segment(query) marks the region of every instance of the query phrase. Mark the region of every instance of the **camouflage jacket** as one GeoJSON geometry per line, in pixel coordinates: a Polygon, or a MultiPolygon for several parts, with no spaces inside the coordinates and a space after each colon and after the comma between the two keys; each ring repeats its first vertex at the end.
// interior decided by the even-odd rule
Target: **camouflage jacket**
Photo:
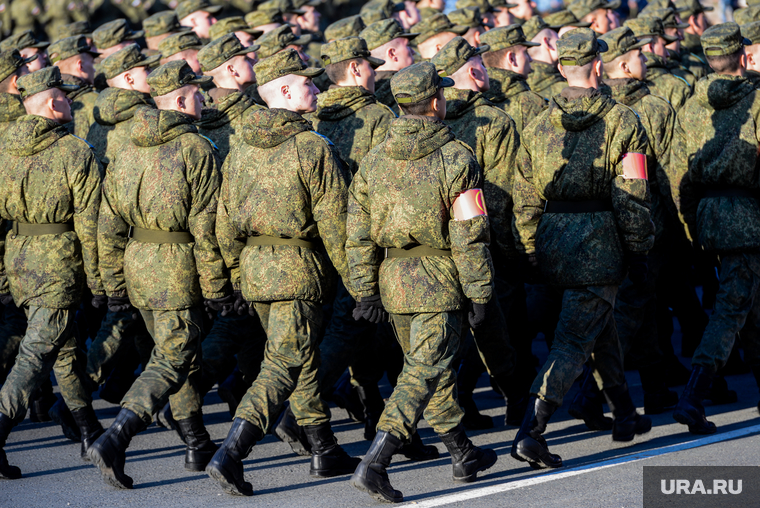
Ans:
{"type": "Polygon", "coordinates": [[[685,80],[689,85],[692,90],[696,84],[697,79],[691,71],[682,64],[679,54],[671,50],[667,50],[668,56],[666,59],[666,66],[670,73],[685,80]]]}
{"type": "Polygon", "coordinates": [[[107,166],[116,155],[120,153],[123,145],[129,143],[132,119],[136,111],[145,107],[154,108],[155,104],[149,95],[142,92],[117,88],[107,88],[99,94],[93,112],[95,122],[91,127],[86,139],[95,147],[95,153],[103,165],[107,166]]]}
{"type": "Polygon", "coordinates": [[[567,83],[560,73],[556,64],[554,65],[538,61],[531,62],[532,71],[528,74],[527,83],[531,90],[548,100],[562,91],[567,85],[567,83]]]}
{"type": "Polygon", "coordinates": [[[340,156],[353,175],[358,169],[359,164],[369,150],[385,139],[390,121],[397,116],[385,105],[377,103],[375,96],[362,87],[341,87],[331,86],[329,90],[319,94],[317,111],[310,118],[315,130],[333,142],[340,156]]]}
{"type": "Polygon", "coordinates": [[[701,37],[699,36],[685,32],[683,32],[684,39],[681,43],[681,64],[687,69],[699,80],[713,72],[706,60],[701,43],[701,37]]]}
{"type": "Polygon", "coordinates": [[[391,78],[395,75],[397,71],[376,71],[375,96],[379,103],[388,106],[396,115],[400,115],[400,110],[395,100],[390,86],[391,78]]]}
{"type": "Polygon", "coordinates": [[[6,93],[0,93],[0,132],[4,132],[19,117],[26,115],[25,109],[19,95],[6,93]]]}
{"type": "Polygon", "coordinates": [[[620,285],[626,274],[624,252],[646,253],[654,243],[654,227],[650,218],[650,201],[647,181],[642,179],[624,179],[622,175],[622,156],[629,152],[648,153],[646,132],[633,111],[594,89],[568,87],[551,101],[549,109],[541,114],[526,130],[521,147],[521,157],[515,177],[514,195],[518,250],[530,254],[536,253],[541,273],[549,284],[565,287],[577,287],[603,285],[620,285]],[[603,200],[611,203],[613,211],[585,213],[543,213],[546,201],[574,201],[603,200]]]}
{"type": "Polygon", "coordinates": [[[707,250],[722,252],[742,251],[760,248],[760,201],[752,197],[705,196],[705,192],[729,189],[743,189],[758,193],[760,189],[760,175],[758,171],[760,144],[760,96],[750,81],[744,78],[711,74],[698,82],[694,95],[678,113],[674,130],[670,169],[672,194],[680,216],[694,240],[707,250]]]}
{"type": "Polygon", "coordinates": [[[235,90],[215,88],[209,92],[214,100],[214,108],[203,109],[201,121],[196,122],[199,134],[208,137],[218,147],[220,160],[224,160],[229,152],[231,146],[238,141],[241,129],[246,122],[248,115],[261,108],[250,96],[235,90]]]}
{"type": "MultiPolygon", "coordinates": [[[[79,303],[85,283],[93,294],[103,294],[103,288],[98,270],[97,219],[101,196],[101,167],[87,143],[69,134],[65,127],[45,118],[26,114],[5,130],[1,143],[0,163],[0,222],[7,221],[36,224],[65,223],[71,221],[75,230],[56,235],[18,236],[9,232],[4,242],[0,242],[0,253],[4,252],[4,263],[0,263],[0,274],[6,273],[11,293],[17,306],[27,305],[48,308],[69,308],[79,303]]],[[[0,224],[0,230],[4,230],[6,225],[0,224]]]]}
{"type": "Polygon", "coordinates": [[[753,71],[746,71],[745,77],[754,85],[757,87],[760,86],[760,73],[753,71]]]}
{"type": "Polygon", "coordinates": [[[68,98],[72,101],[71,106],[73,121],[65,125],[69,132],[83,139],[87,138],[90,128],[95,122],[93,111],[99,95],[95,90],[93,86],[81,79],[70,75],[63,75],[63,79],[65,83],[79,85],[80,89],[67,94],[68,98]]]}
{"type": "Polygon", "coordinates": [[[546,100],[536,93],[531,91],[525,79],[520,75],[511,71],[495,68],[487,68],[490,81],[490,88],[484,95],[495,106],[507,113],[514,121],[518,134],[521,134],[525,126],[531,121],[542,111],[547,108],[548,104],[546,100]]]}
{"type": "Polygon", "coordinates": [[[219,298],[229,292],[229,281],[215,236],[215,227],[218,193],[221,179],[217,159],[209,142],[199,135],[189,116],[175,111],[140,108],[133,117],[130,137],[131,142],[122,145],[117,159],[109,166],[103,187],[103,199],[99,220],[98,241],[101,255],[100,266],[107,293],[111,296],[128,296],[136,308],[153,310],[181,310],[199,304],[202,298],[219,298]],[[194,243],[147,243],[128,240],[130,226],[144,229],[173,232],[186,231],[194,236],[194,243]]]}
{"type": "Polygon", "coordinates": [[[516,256],[514,241],[511,230],[512,214],[512,198],[511,194],[519,142],[519,137],[513,121],[501,110],[495,107],[479,93],[452,88],[444,88],[447,110],[445,122],[450,126],[456,138],[472,148],[484,175],[484,196],[492,229],[491,234],[494,243],[492,252],[497,268],[507,260],[516,256]]]}
{"type": "Polygon", "coordinates": [[[466,190],[483,187],[482,173],[470,149],[456,140],[451,128],[432,117],[402,116],[391,123],[388,137],[365,157],[351,185],[349,203],[347,254],[349,260],[350,282],[349,289],[357,299],[379,294],[388,312],[400,314],[462,310],[468,298],[477,303],[486,303],[492,296],[493,267],[488,248],[490,227],[487,215],[463,221],[453,220],[452,206],[457,196],[466,190]],[[383,248],[402,248],[422,245],[437,249],[451,249],[451,257],[439,256],[383,259],[383,248]]]}
{"type": "Polygon", "coordinates": [[[663,58],[648,52],[643,52],[647,59],[647,73],[646,78],[648,86],[652,94],[658,95],[668,100],[674,109],[678,111],[690,96],[693,91],[686,80],[671,73],[666,62],[663,58]]]}
{"type": "Polygon", "coordinates": [[[314,131],[310,123],[297,113],[281,109],[264,109],[253,112],[242,132],[242,142],[233,146],[224,164],[224,179],[219,207],[217,235],[235,287],[239,287],[248,301],[306,300],[323,303],[332,292],[335,282],[330,261],[345,280],[347,272],[345,253],[346,207],[350,175],[330,141],[314,131]],[[259,235],[300,239],[324,244],[324,248],[309,249],[288,245],[266,246],[246,246],[246,237],[259,235]]]}

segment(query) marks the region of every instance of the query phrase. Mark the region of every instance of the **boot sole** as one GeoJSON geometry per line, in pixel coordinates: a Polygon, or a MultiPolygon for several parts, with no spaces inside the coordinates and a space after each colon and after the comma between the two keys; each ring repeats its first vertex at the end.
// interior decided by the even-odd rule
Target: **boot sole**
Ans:
{"type": "Polygon", "coordinates": [[[218,469],[214,468],[207,468],[206,471],[214,480],[216,480],[224,492],[230,495],[245,497],[249,497],[254,495],[253,491],[249,492],[241,492],[238,488],[234,483],[230,483],[225,477],[218,469]]]}
{"type": "Polygon", "coordinates": [[[290,435],[276,427],[274,431],[275,435],[283,442],[287,443],[291,448],[294,453],[300,456],[306,457],[310,457],[312,456],[311,452],[306,450],[303,446],[300,441],[291,437],[290,435]]]}
{"type": "Polygon", "coordinates": [[[613,419],[605,416],[605,425],[597,425],[594,420],[589,418],[580,410],[576,409],[571,406],[568,410],[568,413],[574,418],[583,421],[587,428],[591,431],[607,431],[612,429],[613,419]]]}
{"type": "Polygon", "coordinates": [[[520,461],[524,462],[528,462],[533,469],[543,469],[547,468],[552,469],[562,467],[563,464],[560,457],[560,463],[557,465],[548,464],[542,459],[537,455],[532,454],[528,454],[519,450],[515,447],[511,453],[512,457],[520,461]]]}
{"type": "Polygon", "coordinates": [[[679,423],[687,425],[690,433],[700,435],[708,435],[713,434],[717,431],[717,427],[714,426],[710,427],[705,427],[698,425],[695,419],[685,411],[675,410],[673,413],[673,418],[679,423]]]}
{"type": "Polygon", "coordinates": [[[483,465],[473,473],[465,477],[453,477],[453,481],[460,483],[469,483],[475,481],[479,472],[485,471],[491,468],[499,460],[497,455],[493,460],[488,463],[483,465]]]}
{"type": "Polygon", "coordinates": [[[351,485],[357,489],[368,494],[369,496],[378,501],[386,503],[399,503],[403,502],[403,495],[399,498],[387,497],[380,492],[371,489],[367,487],[360,481],[356,480],[352,477],[350,481],[351,485]]]}
{"type": "Polygon", "coordinates": [[[128,475],[122,475],[126,478],[124,482],[120,481],[113,468],[107,466],[99,453],[95,450],[91,449],[88,453],[91,461],[100,471],[101,477],[105,483],[115,488],[122,490],[129,490],[133,488],[133,481],[128,475]]]}

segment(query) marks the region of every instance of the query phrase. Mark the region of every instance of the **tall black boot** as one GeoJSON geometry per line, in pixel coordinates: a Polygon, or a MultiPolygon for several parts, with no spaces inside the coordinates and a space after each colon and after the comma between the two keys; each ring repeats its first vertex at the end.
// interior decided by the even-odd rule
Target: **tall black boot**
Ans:
{"type": "Polygon", "coordinates": [[[694,434],[711,434],[715,433],[717,429],[714,423],[707,420],[702,402],[706,397],[712,382],[713,374],[701,366],[694,366],[689,380],[679,400],[673,413],[673,417],[677,422],[688,425],[689,431],[694,434]]]}
{"type": "Polygon", "coordinates": [[[639,368],[639,372],[644,393],[644,409],[645,415],[661,414],[678,403],[678,396],[674,391],[669,390],[665,381],[664,370],[662,362],[646,367],[639,368]]]}
{"type": "Polygon", "coordinates": [[[70,412],[77,425],[81,434],[81,449],[80,456],[84,460],[89,462],[88,451],[92,444],[105,432],[97,417],[91,405],[88,405],[87,407],[70,412]]]}
{"type": "Polygon", "coordinates": [[[457,374],[457,382],[458,402],[465,413],[462,422],[467,429],[474,430],[482,430],[494,428],[493,422],[491,417],[481,414],[473,398],[473,393],[479,379],[483,371],[482,364],[479,357],[474,358],[469,355],[463,359],[462,365],[457,374]],[[472,364],[477,361],[477,365],[472,364]]]}
{"type": "Polygon", "coordinates": [[[588,368],[584,377],[579,391],[568,409],[568,413],[575,418],[583,420],[589,430],[596,431],[606,431],[612,429],[613,425],[613,419],[605,416],[603,406],[604,398],[598,388],[591,369],[588,368]]]}
{"type": "Polygon", "coordinates": [[[437,459],[439,456],[439,452],[436,446],[432,445],[424,445],[417,431],[415,430],[410,443],[402,445],[397,451],[397,454],[403,455],[408,459],[414,461],[423,461],[437,459]]]}
{"type": "Polygon", "coordinates": [[[48,413],[51,419],[60,426],[65,437],[75,442],[81,442],[81,434],[78,426],[65,402],[61,396],[59,396],[57,401],[50,409],[48,413]]]}
{"type": "Polygon", "coordinates": [[[155,423],[159,426],[175,432],[181,441],[185,443],[185,438],[179,425],[178,424],[177,420],[174,419],[171,407],[171,403],[167,402],[164,407],[157,412],[154,416],[155,423]]]}
{"type": "Polygon", "coordinates": [[[234,417],[238,406],[250,385],[246,381],[242,372],[236,367],[234,371],[218,386],[217,392],[219,396],[228,406],[230,415],[234,417]]]}
{"type": "Polygon", "coordinates": [[[263,432],[253,424],[241,418],[236,418],[224,442],[208,464],[206,471],[212,478],[216,480],[225,492],[232,495],[247,496],[253,496],[252,485],[245,481],[242,461],[249,455],[253,446],[263,438],[263,432]]]}
{"type": "Polygon", "coordinates": [[[48,378],[35,393],[29,408],[29,414],[31,422],[49,422],[51,419],[48,413],[58,399],[53,392],[52,382],[48,378]]]}
{"type": "Polygon", "coordinates": [[[312,456],[310,468],[310,476],[317,478],[326,478],[353,473],[361,461],[361,459],[349,456],[338,443],[328,422],[317,425],[303,427],[312,450],[312,456]]]}
{"type": "Polygon", "coordinates": [[[101,476],[105,483],[119,489],[131,489],[133,485],[133,479],[124,473],[125,457],[126,450],[132,438],[147,427],[145,423],[137,414],[123,407],[114,422],[89,448],[88,455],[93,463],[100,469],[101,476]]]}
{"type": "Polygon", "coordinates": [[[370,442],[375,438],[377,424],[384,409],[384,402],[376,382],[368,385],[360,385],[355,387],[356,392],[364,408],[364,422],[365,426],[364,433],[364,438],[370,442]]]}
{"type": "Polygon", "coordinates": [[[179,428],[179,432],[183,435],[186,444],[185,469],[189,471],[198,472],[204,471],[219,447],[212,441],[203,421],[203,416],[200,414],[188,418],[176,421],[179,428]]]}
{"type": "Polygon", "coordinates": [[[536,397],[531,397],[528,404],[528,409],[520,429],[517,434],[513,443],[511,453],[512,457],[521,461],[527,461],[535,469],[547,467],[552,468],[562,467],[562,460],[560,456],[550,453],[546,442],[542,435],[545,431],[549,420],[557,408],[550,403],[536,397]]]}
{"type": "Polygon", "coordinates": [[[705,398],[710,400],[714,405],[731,404],[735,403],[739,400],[736,391],[729,390],[725,377],[719,373],[713,377],[711,386],[705,398]]]}
{"type": "Polygon", "coordinates": [[[293,452],[299,456],[312,457],[312,452],[311,445],[308,440],[303,428],[299,426],[293,413],[289,405],[284,412],[280,421],[277,425],[274,430],[275,435],[282,441],[290,445],[293,452]]]}
{"type": "Polygon", "coordinates": [[[22,477],[20,469],[16,466],[11,466],[8,462],[4,449],[7,438],[15,424],[12,419],[0,412],[0,479],[18,479],[22,477]]]}
{"type": "Polygon", "coordinates": [[[613,441],[620,441],[625,442],[633,440],[635,435],[645,433],[651,430],[652,423],[649,417],[639,415],[631,399],[626,382],[621,385],[608,389],[603,392],[614,415],[614,421],[612,431],[612,435],[613,441]]]}
{"type": "MultiPolygon", "coordinates": [[[[498,388],[501,394],[504,396],[506,404],[505,426],[519,426],[521,423],[527,408],[529,397],[529,389],[516,368],[514,374],[492,376],[492,381],[498,388]]],[[[533,370],[533,378],[535,378],[535,368],[529,367],[527,371],[533,370]]],[[[520,372],[525,372],[527,369],[521,369],[520,372]]]]}
{"type": "Polygon", "coordinates": [[[474,446],[467,436],[463,425],[459,424],[458,426],[446,433],[438,435],[439,436],[452,457],[453,475],[454,481],[467,483],[477,479],[477,473],[488,469],[496,463],[497,459],[496,453],[492,450],[487,448],[483,449],[474,446]]]}
{"type": "Polygon", "coordinates": [[[350,482],[356,488],[367,493],[375,499],[386,502],[399,503],[403,501],[403,494],[392,487],[386,469],[390,464],[393,454],[402,445],[402,441],[389,433],[379,429],[367,453],[352,476],[350,482]]]}

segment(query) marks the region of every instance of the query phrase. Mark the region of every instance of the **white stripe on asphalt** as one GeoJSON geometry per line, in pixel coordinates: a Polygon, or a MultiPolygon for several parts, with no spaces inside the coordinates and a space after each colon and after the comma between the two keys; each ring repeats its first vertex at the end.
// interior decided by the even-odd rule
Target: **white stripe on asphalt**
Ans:
{"type": "Polygon", "coordinates": [[[416,508],[431,508],[466,501],[552,481],[559,480],[619,465],[643,460],[670,453],[692,449],[760,432],[760,425],[755,425],[694,440],[645,451],[600,462],[581,466],[560,472],[544,474],[540,476],[466,491],[460,493],[439,497],[424,501],[410,502],[399,506],[412,506],[416,508]]]}

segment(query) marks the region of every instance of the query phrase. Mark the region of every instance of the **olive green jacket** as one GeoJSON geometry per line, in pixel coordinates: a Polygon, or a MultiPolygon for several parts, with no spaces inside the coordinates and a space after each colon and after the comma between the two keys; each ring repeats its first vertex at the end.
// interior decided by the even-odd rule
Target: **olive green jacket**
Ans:
{"type": "Polygon", "coordinates": [[[0,93],[0,126],[1,132],[5,132],[6,129],[11,126],[16,119],[27,114],[19,95],[6,93],[0,93]]]}
{"type": "Polygon", "coordinates": [[[63,79],[65,83],[78,85],[81,89],[67,93],[67,97],[72,101],[71,106],[71,112],[74,120],[66,125],[67,129],[73,134],[82,139],[86,139],[89,133],[91,126],[95,123],[94,114],[94,109],[99,95],[95,90],[93,86],[81,79],[70,75],[62,75],[63,79]]]}
{"type": "Polygon", "coordinates": [[[531,64],[532,71],[527,75],[527,83],[532,91],[549,100],[554,96],[560,93],[567,85],[566,81],[559,72],[557,65],[553,65],[538,61],[533,61],[531,64]]]}
{"type": "Polygon", "coordinates": [[[548,107],[548,101],[531,90],[523,76],[511,71],[495,68],[487,68],[490,81],[490,89],[483,95],[496,106],[501,109],[511,117],[515,124],[518,134],[521,134],[525,126],[531,122],[539,113],[548,107]]]}
{"type": "Polygon", "coordinates": [[[681,64],[685,67],[699,80],[713,72],[706,60],[702,46],[700,36],[684,32],[684,39],[681,43],[681,64]]]}
{"type": "Polygon", "coordinates": [[[666,59],[666,68],[674,75],[681,78],[687,82],[692,90],[696,84],[697,80],[696,76],[686,67],[681,63],[680,54],[676,53],[675,51],[667,50],[668,56],[666,59]]]}
{"type": "Polygon", "coordinates": [[[378,102],[387,106],[397,115],[401,113],[398,105],[395,100],[390,86],[391,78],[395,75],[397,71],[376,71],[375,94],[378,102]]]}
{"type": "Polygon", "coordinates": [[[201,119],[196,124],[199,134],[208,137],[217,147],[220,160],[224,160],[229,152],[231,146],[239,141],[241,128],[246,124],[248,115],[263,107],[259,105],[249,96],[236,90],[215,88],[209,92],[214,100],[214,108],[203,109],[201,119]]]}
{"type": "Polygon", "coordinates": [[[671,73],[666,62],[663,58],[648,52],[643,52],[647,59],[647,73],[646,78],[648,86],[652,94],[658,95],[668,100],[675,110],[678,111],[690,96],[693,91],[686,80],[671,73]]]}

